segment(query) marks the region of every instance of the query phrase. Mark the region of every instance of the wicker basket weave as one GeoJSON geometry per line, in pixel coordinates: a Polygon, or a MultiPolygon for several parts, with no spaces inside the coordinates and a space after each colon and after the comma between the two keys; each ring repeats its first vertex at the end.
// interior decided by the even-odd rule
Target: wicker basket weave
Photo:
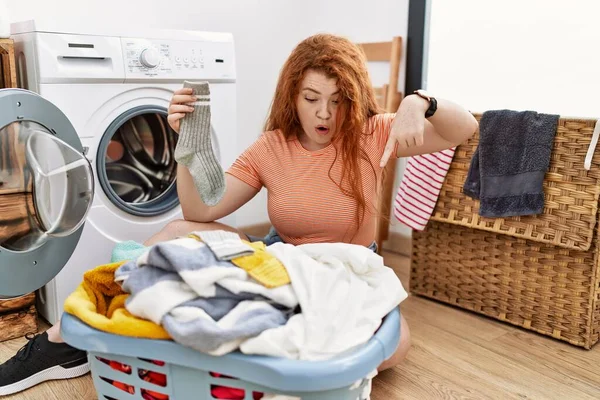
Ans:
{"type": "Polygon", "coordinates": [[[462,190],[469,168],[471,159],[479,141],[477,133],[468,141],[457,148],[452,164],[442,188],[432,220],[451,223],[548,243],[567,248],[586,250],[590,248],[596,220],[600,190],[600,159],[597,155],[590,171],[584,170],[584,162],[595,124],[595,120],[578,120],[561,118],[558,125],[549,169],[544,181],[545,207],[543,215],[501,218],[487,218],[478,216],[479,202],[463,194],[462,190]]]}
{"type": "Polygon", "coordinates": [[[583,164],[596,120],[560,119],[550,166],[545,181],[545,207],[543,215],[494,219],[481,217],[477,214],[479,202],[462,194],[462,188],[478,139],[477,135],[458,148],[441,193],[434,214],[425,231],[413,233],[413,248],[410,287],[411,292],[445,302],[532,330],[589,349],[599,340],[600,326],[600,274],[598,226],[598,205],[600,166],[600,155],[595,155],[590,172],[584,169],[583,164]]]}
{"type": "Polygon", "coordinates": [[[426,231],[413,233],[413,257],[411,269],[410,292],[445,302],[532,330],[588,349],[599,340],[600,324],[600,268],[598,262],[597,243],[589,251],[561,249],[556,246],[500,234],[437,222],[430,222],[426,231]]]}

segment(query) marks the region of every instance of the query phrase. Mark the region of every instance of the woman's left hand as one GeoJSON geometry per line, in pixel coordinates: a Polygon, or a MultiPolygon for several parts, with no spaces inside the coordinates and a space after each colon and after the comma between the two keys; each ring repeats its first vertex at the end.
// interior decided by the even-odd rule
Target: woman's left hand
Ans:
{"type": "Polygon", "coordinates": [[[398,143],[398,149],[406,149],[412,147],[422,146],[424,142],[425,118],[425,112],[428,106],[428,101],[416,95],[412,95],[406,97],[401,103],[393,121],[389,138],[386,144],[384,152],[380,163],[380,167],[384,168],[396,148],[396,143],[398,143]]]}

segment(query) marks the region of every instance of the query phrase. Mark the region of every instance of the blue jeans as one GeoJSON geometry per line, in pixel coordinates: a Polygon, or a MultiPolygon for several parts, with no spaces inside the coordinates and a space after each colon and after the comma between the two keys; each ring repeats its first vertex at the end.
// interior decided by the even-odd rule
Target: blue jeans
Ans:
{"type": "MultiPolygon", "coordinates": [[[[272,226],[269,232],[266,236],[262,237],[253,236],[251,235],[247,235],[250,241],[251,242],[262,241],[267,246],[275,243],[284,242],[283,240],[272,226]]],[[[374,252],[377,252],[378,248],[377,247],[377,243],[374,241],[367,247],[374,252]]]]}

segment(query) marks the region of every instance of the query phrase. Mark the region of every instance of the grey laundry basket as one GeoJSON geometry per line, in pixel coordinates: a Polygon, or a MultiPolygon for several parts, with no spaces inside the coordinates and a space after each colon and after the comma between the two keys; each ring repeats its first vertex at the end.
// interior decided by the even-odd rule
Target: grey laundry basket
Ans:
{"type": "Polygon", "coordinates": [[[400,337],[400,311],[396,308],[386,316],[380,328],[368,342],[353,352],[325,361],[302,361],[262,356],[247,355],[237,352],[218,357],[207,355],[167,340],[142,339],[111,334],[94,329],[72,315],[64,313],[61,323],[61,334],[65,341],[72,346],[88,352],[93,379],[100,400],[115,399],[123,400],[136,399],[176,400],[212,400],[211,387],[222,386],[244,390],[244,400],[252,400],[254,392],[283,394],[299,397],[303,400],[359,400],[363,389],[370,381],[365,378],[396,350],[400,337]],[[138,370],[149,370],[166,376],[166,386],[155,385],[140,378],[138,370]],[[131,371],[127,373],[114,369],[99,358],[131,366],[131,371]],[[129,385],[130,392],[122,390],[106,380],[129,385]],[[148,397],[147,391],[161,393],[160,397],[148,397]],[[226,375],[235,379],[214,376],[211,372],[226,375]],[[162,360],[165,365],[157,365],[149,360],[162,360]],[[355,385],[356,381],[361,381],[361,385],[355,385]]]}

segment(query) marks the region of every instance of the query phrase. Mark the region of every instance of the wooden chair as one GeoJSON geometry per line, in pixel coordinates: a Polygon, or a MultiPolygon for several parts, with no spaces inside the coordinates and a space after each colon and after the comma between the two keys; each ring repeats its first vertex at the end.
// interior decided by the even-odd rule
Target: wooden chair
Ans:
{"type": "Polygon", "coordinates": [[[17,88],[17,80],[15,64],[14,43],[12,39],[0,39],[0,88],[17,88]]]}
{"type": "MultiPolygon", "coordinates": [[[[396,112],[402,99],[402,94],[398,89],[398,84],[402,53],[402,37],[393,37],[391,41],[387,42],[359,43],[369,62],[388,62],[390,65],[389,82],[381,87],[376,87],[375,91],[378,103],[385,112],[396,112]]],[[[396,165],[396,158],[392,156],[385,168],[385,177],[379,194],[378,203],[378,211],[380,215],[377,226],[376,240],[380,253],[384,242],[389,236],[389,220],[391,213],[396,165]]]]}

